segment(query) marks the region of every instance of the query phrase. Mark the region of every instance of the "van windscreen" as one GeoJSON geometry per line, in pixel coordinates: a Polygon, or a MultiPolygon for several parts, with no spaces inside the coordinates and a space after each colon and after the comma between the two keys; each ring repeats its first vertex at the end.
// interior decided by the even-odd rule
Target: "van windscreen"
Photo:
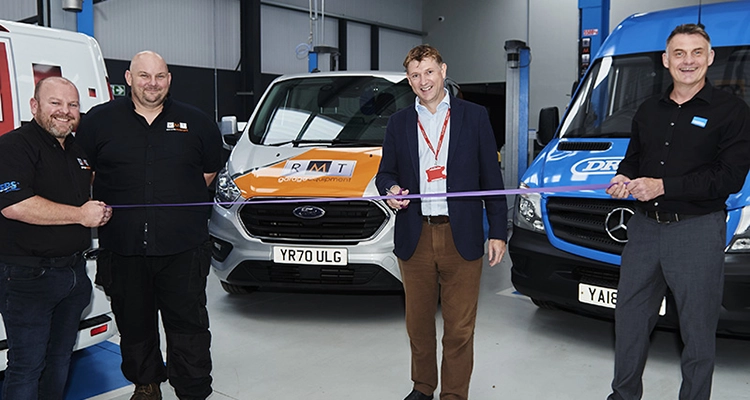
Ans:
{"type": "Polygon", "coordinates": [[[253,125],[249,129],[250,140],[254,143],[270,146],[315,144],[320,145],[345,146],[381,146],[384,138],[386,125],[389,117],[397,110],[414,104],[414,95],[405,79],[395,83],[380,77],[368,76],[343,76],[306,77],[277,82],[271,89],[259,109],[253,125]]]}
{"type": "MultiPolygon", "coordinates": [[[[671,84],[671,77],[668,70],[662,64],[662,52],[654,52],[610,57],[597,59],[581,84],[559,131],[562,138],[596,138],[629,137],[632,119],[639,105],[651,96],[662,95],[671,84]]],[[[714,62],[708,71],[707,76],[712,85],[735,94],[750,104],[750,47],[746,46],[714,48],[715,54],[714,62]]]]}

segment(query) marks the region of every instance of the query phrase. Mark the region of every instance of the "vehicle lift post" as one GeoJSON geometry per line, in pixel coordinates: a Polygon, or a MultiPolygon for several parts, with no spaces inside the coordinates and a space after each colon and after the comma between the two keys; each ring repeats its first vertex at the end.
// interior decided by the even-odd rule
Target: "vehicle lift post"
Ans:
{"type": "Polygon", "coordinates": [[[77,31],[81,33],[87,34],[89,36],[94,37],[94,9],[93,0],[83,0],[81,10],[77,15],[77,31]]]}
{"type": "MultiPolygon", "coordinates": [[[[507,55],[506,72],[506,99],[511,100],[506,102],[506,126],[504,152],[502,160],[504,184],[506,188],[516,188],[528,166],[529,141],[528,137],[529,115],[529,81],[530,49],[525,42],[518,40],[507,40],[504,47],[507,55]]],[[[514,204],[510,200],[508,204],[514,204]]]]}
{"type": "Polygon", "coordinates": [[[585,73],[591,61],[608,35],[609,29],[610,0],[578,0],[579,16],[579,58],[578,62],[579,66],[579,79],[585,73]]]}

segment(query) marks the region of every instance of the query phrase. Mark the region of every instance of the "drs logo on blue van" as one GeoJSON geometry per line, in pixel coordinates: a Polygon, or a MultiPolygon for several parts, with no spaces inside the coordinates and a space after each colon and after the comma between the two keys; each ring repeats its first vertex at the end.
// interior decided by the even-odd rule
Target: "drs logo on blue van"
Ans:
{"type": "Polygon", "coordinates": [[[587,158],[577,162],[571,167],[571,172],[573,175],[572,180],[582,180],[591,175],[613,175],[616,173],[621,157],[595,157],[593,158],[587,158]]]}

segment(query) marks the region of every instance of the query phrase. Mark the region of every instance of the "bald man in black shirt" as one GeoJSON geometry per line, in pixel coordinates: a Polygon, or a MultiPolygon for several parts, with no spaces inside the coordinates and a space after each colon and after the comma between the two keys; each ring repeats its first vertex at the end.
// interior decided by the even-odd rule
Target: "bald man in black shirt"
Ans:
{"type": "Polygon", "coordinates": [[[210,335],[205,289],[210,266],[211,249],[207,227],[210,205],[182,207],[176,205],[187,203],[205,203],[211,200],[207,187],[221,167],[221,136],[216,123],[196,108],[171,99],[168,94],[172,78],[166,63],[156,52],[144,51],[135,55],[125,76],[132,95],[93,108],[82,120],[77,136],[96,174],[93,189],[95,196],[113,205],[127,206],[117,210],[110,224],[99,231],[99,244],[103,249],[97,261],[97,283],[103,286],[110,299],[121,339],[122,370],[126,378],[136,385],[132,400],[158,400],[162,398],[160,386],[167,378],[181,400],[205,400],[212,392],[210,335]],[[167,339],[167,367],[162,357],[158,321],[160,315],[167,339]]]}

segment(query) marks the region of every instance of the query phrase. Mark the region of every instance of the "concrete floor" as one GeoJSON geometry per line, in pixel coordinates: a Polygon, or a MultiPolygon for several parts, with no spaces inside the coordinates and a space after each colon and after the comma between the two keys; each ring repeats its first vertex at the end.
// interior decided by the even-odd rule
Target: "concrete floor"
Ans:
{"type": "MultiPolygon", "coordinates": [[[[213,337],[214,391],[211,400],[241,399],[370,400],[401,400],[411,389],[409,347],[403,321],[404,308],[402,296],[272,293],[256,293],[238,296],[225,294],[215,276],[209,279],[208,295],[213,337]]],[[[475,343],[475,365],[470,394],[474,400],[509,399],[604,400],[608,394],[613,367],[613,323],[561,311],[540,310],[524,297],[513,293],[510,281],[510,261],[507,256],[499,266],[484,269],[475,343]]],[[[712,399],[750,399],[750,341],[719,337],[712,399]]],[[[644,377],[645,399],[676,399],[680,382],[678,336],[672,332],[656,331],[644,377]]],[[[98,400],[128,400],[132,391],[132,385],[94,398],[98,400]]],[[[162,387],[165,400],[178,398],[166,382],[162,387]]]]}

